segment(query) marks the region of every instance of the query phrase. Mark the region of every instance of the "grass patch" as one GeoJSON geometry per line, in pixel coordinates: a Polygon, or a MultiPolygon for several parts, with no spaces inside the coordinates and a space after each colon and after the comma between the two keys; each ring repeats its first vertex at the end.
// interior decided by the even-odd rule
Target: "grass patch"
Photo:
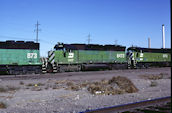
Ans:
{"type": "Polygon", "coordinates": [[[67,86],[68,87],[64,89],[68,90],[77,91],[81,89],[80,85],[79,84],[75,84],[71,82],[66,84],[67,86]]]}
{"type": "Polygon", "coordinates": [[[8,107],[7,106],[5,103],[1,102],[0,103],[0,109],[4,109],[8,107]]]}
{"type": "Polygon", "coordinates": [[[35,91],[40,91],[43,90],[39,87],[34,87],[30,90],[35,91]]]}
{"type": "Polygon", "coordinates": [[[163,79],[163,75],[151,75],[147,78],[151,80],[156,80],[163,79]]]}
{"type": "Polygon", "coordinates": [[[7,89],[2,86],[0,86],[0,92],[7,92],[7,89]]]}
{"type": "Polygon", "coordinates": [[[7,88],[9,91],[13,91],[21,89],[19,87],[9,86],[7,86],[7,88]]]}
{"type": "Polygon", "coordinates": [[[133,93],[138,91],[138,90],[135,86],[131,81],[130,79],[129,81],[129,79],[125,77],[117,76],[118,77],[113,77],[113,78],[109,80],[109,84],[113,84],[114,83],[118,85],[120,89],[121,89],[128,93],[133,93]]]}
{"type": "Polygon", "coordinates": [[[150,86],[151,87],[155,87],[159,84],[155,81],[151,81],[150,86]]]}
{"type": "Polygon", "coordinates": [[[37,87],[38,86],[44,86],[45,84],[39,82],[39,83],[36,84],[32,83],[27,84],[26,86],[30,87],[33,86],[37,87]]]}
{"type": "Polygon", "coordinates": [[[111,78],[113,79],[107,80],[102,80],[99,82],[93,82],[90,86],[89,84],[88,91],[91,92],[93,94],[97,94],[112,95],[118,94],[129,93],[133,93],[138,91],[138,90],[135,86],[129,79],[125,77],[118,76],[116,77],[111,78]]]}
{"type": "Polygon", "coordinates": [[[149,75],[141,75],[142,78],[152,80],[156,80],[163,79],[165,75],[166,74],[161,73],[157,75],[153,74],[149,75]]]}
{"type": "Polygon", "coordinates": [[[74,82],[70,81],[69,80],[66,84],[67,88],[64,89],[68,90],[77,91],[81,89],[80,84],[74,84],[74,82]]]}
{"type": "Polygon", "coordinates": [[[1,93],[10,91],[14,91],[20,89],[19,87],[9,86],[5,86],[7,87],[0,86],[0,91],[1,93]]]}
{"type": "Polygon", "coordinates": [[[168,73],[161,73],[158,75],[168,75],[168,73]]]}
{"type": "Polygon", "coordinates": [[[73,86],[75,84],[71,81],[69,81],[65,84],[68,86],[73,86]]]}
{"type": "Polygon", "coordinates": [[[93,82],[93,83],[89,85],[88,90],[90,92],[93,94],[97,94],[112,95],[118,94],[129,93],[133,93],[138,91],[138,90],[134,85],[129,79],[125,77],[118,76],[116,77],[111,78],[113,79],[107,80],[104,79],[99,82],[93,82]]]}
{"type": "Polygon", "coordinates": [[[25,86],[29,86],[30,87],[36,85],[32,83],[30,83],[25,86]]]}
{"type": "Polygon", "coordinates": [[[79,85],[73,85],[68,88],[72,89],[70,90],[77,91],[81,89],[79,86],[79,85]]]}
{"type": "Polygon", "coordinates": [[[21,80],[19,84],[21,85],[24,85],[24,82],[22,81],[21,80]]]}
{"type": "Polygon", "coordinates": [[[37,83],[38,86],[44,86],[46,84],[41,83],[37,83]]]}
{"type": "MultiPolygon", "coordinates": [[[[100,95],[111,95],[127,93],[133,93],[138,91],[138,90],[135,86],[129,79],[125,77],[117,76],[118,77],[113,77],[113,78],[109,80],[103,79],[99,81],[89,82],[85,81],[85,82],[75,84],[77,83],[71,81],[67,81],[66,84],[66,88],[64,89],[68,90],[77,91],[83,89],[84,89],[88,90],[91,94],[100,95]]],[[[56,82],[55,84],[57,84],[56,82]]],[[[58,83],[59,85],[59,82],[58,83]]]]}
{"type": "Polygon", "coordinates": [[[54,85],[53,84],[52,89],[57,89],[57,87],[58,86],[54,85]]]}

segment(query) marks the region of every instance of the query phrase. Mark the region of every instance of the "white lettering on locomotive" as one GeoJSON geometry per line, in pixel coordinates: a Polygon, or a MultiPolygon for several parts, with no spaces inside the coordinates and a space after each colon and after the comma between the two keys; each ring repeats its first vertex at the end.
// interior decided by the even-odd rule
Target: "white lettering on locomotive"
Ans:
{"type": "Polygon", "coordinates": [[[140,53],[140,57],[143,57],[143,53],[140,53]]]}
{"type": "Polygon", "coordinates": [[[74,53],[69,53],[68,58],[74,58],[74,53]]]}
{"type": "Polygon", "coordinates": [[[126,56],[123,54],[117,54],[117,58],[124,58],[126,56]]]}
{"type": "Polygon", "coordinates": [[[27,53],[27,57],[28,59],[32,58],[36,59],[37,57],[37,53],[27,53]]]}
{"type": "Polygon", "coordinates": [[[73,62],[74,61],[73,57],[74,59],[74,53],[72,53],[70,52],[68,56],[68,62],[73,62]]]}
{"type": "Polygon", "coordinates": [[[168,58],[168,55],[167,54],[163,54],[163,58],[168,58]]]}

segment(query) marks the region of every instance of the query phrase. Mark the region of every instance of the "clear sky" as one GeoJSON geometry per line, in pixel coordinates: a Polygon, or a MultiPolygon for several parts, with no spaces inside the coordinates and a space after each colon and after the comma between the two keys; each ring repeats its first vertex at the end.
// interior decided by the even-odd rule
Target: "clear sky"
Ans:
{"type": "Polygon", "coordinates": [[[72,43],[87,43],[88,36],[89,32],[91,36],[91,43],[96,44],[114,44],[116,43],[128,47],[132,45],[143,47],[148,47],[148,37],[152,38],[151,39],[151,47],[156,48],[162,48],[162,24],[165,24],[166,45],[167,49],[171,47],[171,40],[170,7],[170,0],[0,0],[0,41],[11,40],[16,40],[35,41],[36,35],[34,31],[37,19],[41,25],[39,26],[41,30],[39,33],[39,40],[40,44],[41,56],[46,56],[47,52],[52,49],[57,42],[72,43]]]}

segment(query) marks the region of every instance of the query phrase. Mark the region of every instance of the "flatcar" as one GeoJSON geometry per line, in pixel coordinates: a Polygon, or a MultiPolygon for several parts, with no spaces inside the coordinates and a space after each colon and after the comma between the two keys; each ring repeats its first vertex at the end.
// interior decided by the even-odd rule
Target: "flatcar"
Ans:
{"type": "Polygon", "coordinates": [[[8,41],[2,42],[1,40],[0,45],[0,73],[3,74],[24,74],[37,73],[41,73],[42,71],[41,67],[42,63],[41,64],[40,58],[39,43],[35,43],[31,41],[25,41],[27,42],[21,41],[14,41],[10,40],[8,41]]]}

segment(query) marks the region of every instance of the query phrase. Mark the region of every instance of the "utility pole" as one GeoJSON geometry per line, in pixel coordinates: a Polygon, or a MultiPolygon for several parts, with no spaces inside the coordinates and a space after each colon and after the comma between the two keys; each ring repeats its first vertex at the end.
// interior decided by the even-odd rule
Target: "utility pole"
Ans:
{"type": "Polygon", "coordinates": [[[91,35],[89,33],[88,37],[87,42],[88,40],[88,44],[90,44],[91,38],[90,40],[91,35]]]}
{"type": "Polygon", "coordinates": [[[36,29],[33,31],[36,31],[36,43],[38,43],[38,32],[41,30],[38,28],[40,24],[39,24],[38,20],[36,25],[35,23],[36,29]]]}

